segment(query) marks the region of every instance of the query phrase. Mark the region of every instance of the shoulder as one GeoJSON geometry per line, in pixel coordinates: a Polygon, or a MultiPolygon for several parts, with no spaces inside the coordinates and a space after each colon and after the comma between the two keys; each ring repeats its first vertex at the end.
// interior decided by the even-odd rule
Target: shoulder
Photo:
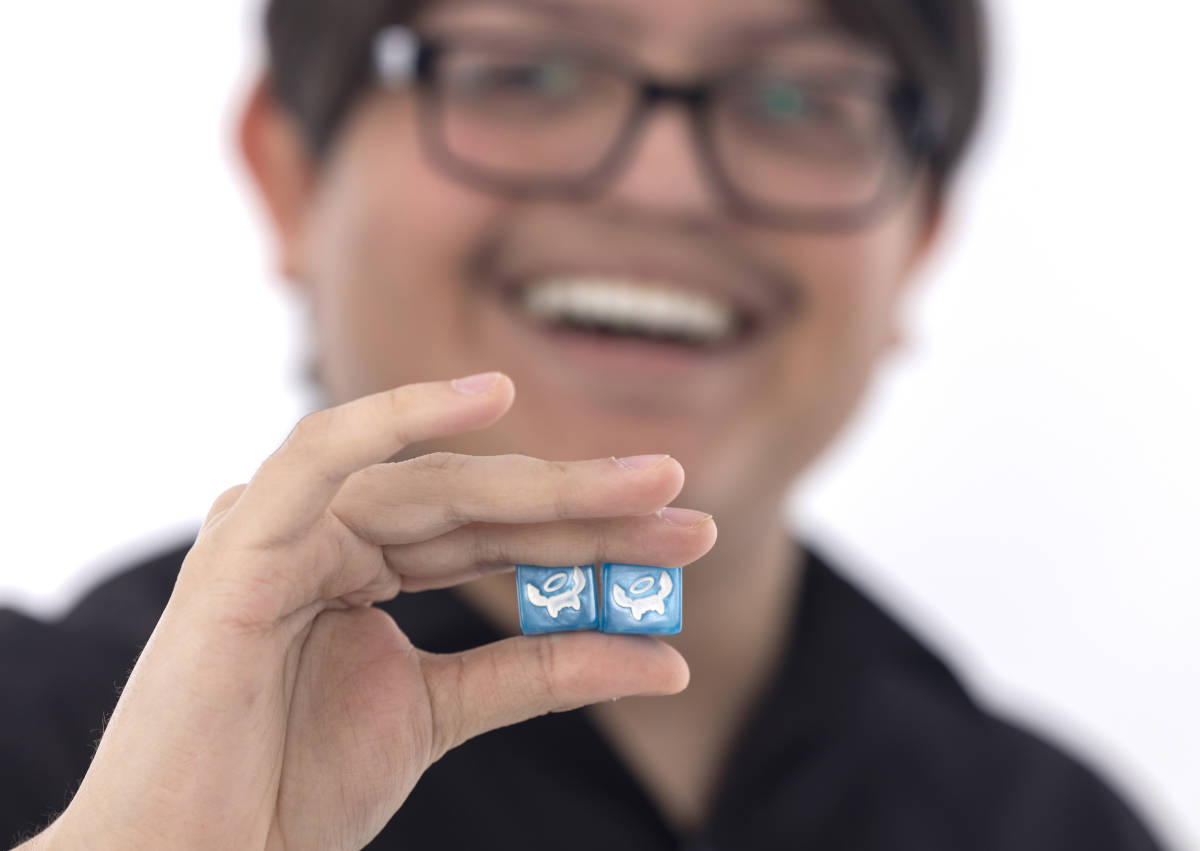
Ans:
{"type": "MultiPolygon", "coordinates": [[[[62,670],[61,666],[45,664],[51,658],[65,664],[110,653],[122,655],[138,651],[148,639],[169,599],[182,563],[190,547],[190,543],[152,557],[127,569],[91,590],[68,614],[55,621],[41,620],[10,609],[0,609],[0,669],[8,676],[45,678],[59,674],[71,675],[76,672],[62,670]]],[[[74,664],[67,664],[67,668],[79,668],[74,664]]]]}
{"type": "Polygon", "coordinates": [[[1034,849],[1150,849],[1158,847],[1144,827],[1108,785],[1078,759],[1010,721],[998,717],[976,702],[944,660],[816,554],[810,555],[796,651],[808,673],[840,697],[836,718],[825,719],[841,758],[857,765],[858,800],[909,824],[926,818],[930,829],[979,847],[1034,849]]]}
{"type": "Polygon", "coordinates": [[[65,806],[74,787],[83,777],[105,720],[115,706],[119,692],[167,602],[190,543],[137,564],[92,590],[66,617],[49,623],[12,610],[0,609],[0,733],[0,845],[22,832],[33,830],[65,806]]]}

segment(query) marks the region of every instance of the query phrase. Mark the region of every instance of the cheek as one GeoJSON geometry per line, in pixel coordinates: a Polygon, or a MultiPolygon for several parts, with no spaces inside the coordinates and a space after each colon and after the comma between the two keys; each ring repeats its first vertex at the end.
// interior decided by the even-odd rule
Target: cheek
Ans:
{"type": "Polygon", "coordinates": [[[761,438],[776,456],[787,455],[796,469],[804,467],[824,448],[852,414],[867,387],[877,363],[894,342],[899,299],[918,243],[917,216],[896,215],[867,230],[849,234],[782,238],[766,249],[787,264],[803,284],[804,305],[779,338],[770,377],[771,391],[762,396],[774,410],[760,421],[770,424],[771,433],[761,438]]]}
{"type": "Polygon", "coordinates": [[[859,365],[874,363],[894,339],[897,307],[914,250],[914,239],[903,221],[889,221],[868,232],[825,239],[812,246],[805,259],[809,269],[810,312],[804,317],[814,345],[819,345],[829,358],[859,365]]]}
{"type": "Polygon", "coordinates": [[[850,233],[812,237],[797,247],[794,266],[807,284],[810,308],[800,320],[807,325],[806,340],[797,340],[798,344],[819,348],[828,366],[860,371],[874,364],[895,340],[900,299],[920,249],[924,221],[919,206],[904,208],[868,229],[850,233]]]}
{"type": "Polygon", "coordinates": [[[322,384],[334,403],[408,383],[455,376],[470,371],[472,328],[477,321],[465,289],[471,252],[504,215],[506,204],[447,181],[426,165],[404,100],[369,106],[349,125],[326,169],[309,232],[305,282],[310,289],[322,384]]]}

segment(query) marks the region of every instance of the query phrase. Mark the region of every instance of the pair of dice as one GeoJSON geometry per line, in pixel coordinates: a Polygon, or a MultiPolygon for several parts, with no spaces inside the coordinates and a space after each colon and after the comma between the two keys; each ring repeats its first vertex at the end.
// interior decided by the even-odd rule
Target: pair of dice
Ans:
{"type": "Polygon", "coordinates": [[[682,624],[681,597],[681,569],[639,565],[604,563],[602,569],[602,593],[597,597],[593,565],[558,567],[517,565],[516,570],[521,628],[524,634],[587,630],[626,634],[675,634],[680,632],[682,624]]]}

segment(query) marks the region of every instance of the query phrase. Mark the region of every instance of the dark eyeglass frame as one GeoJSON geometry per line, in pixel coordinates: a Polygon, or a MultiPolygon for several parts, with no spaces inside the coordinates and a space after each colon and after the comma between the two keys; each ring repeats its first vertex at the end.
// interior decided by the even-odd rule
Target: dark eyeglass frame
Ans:
{"type": "Polygon", "coordinates": [[[753,200],[735,185],[721,162],[711,125],[714,95],[725,81],[720,75],[691,85],[673,85],[656,80],[618,62],[604,63],[633,83],[637,98],[605,157],[590,172],[569,178],[513,176],[463,160],[450,149],[443,137],[442,100],[436,73],[438,58],[449,48],[444,40],[424,37],[405,26],[395,25],[379,30],[374,45],[374,68],[377,81],[386,88],[399,88],[413,83],[418,93],[419,133],[426,156],[449,177],[483,191],[510,197],[585,200],[603,192],[627,165],[646,123],[660,106],[675,103],[686,111],[700,165],[730,213],[746,221],[774,227],[813,230],[855,230],[871,223],[898,203],[936,153],[940,127],[929,99],[916,83],[902,77],[891,81],[882,100],[897,131],[896,160],[888,165],[889,175],[871,201],[840,209],[786,209],[753,200]]]}

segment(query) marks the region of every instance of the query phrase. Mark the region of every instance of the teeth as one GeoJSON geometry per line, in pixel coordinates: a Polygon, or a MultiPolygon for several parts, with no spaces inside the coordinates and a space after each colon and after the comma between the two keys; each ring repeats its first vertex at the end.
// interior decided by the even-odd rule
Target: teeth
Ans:
{"type": "Polygon", "coordinates": [[[624,279],[600,276],[575,276],[548,279],[527,287],[523,295],[525,309],[533,316],[549,322],[577,325],[621,333],[660,338],[678,339],[695,343],[714,343],[732,336],[737,325],[733,311],[724,304],[703,295],[634,282],[624,279]]]}

